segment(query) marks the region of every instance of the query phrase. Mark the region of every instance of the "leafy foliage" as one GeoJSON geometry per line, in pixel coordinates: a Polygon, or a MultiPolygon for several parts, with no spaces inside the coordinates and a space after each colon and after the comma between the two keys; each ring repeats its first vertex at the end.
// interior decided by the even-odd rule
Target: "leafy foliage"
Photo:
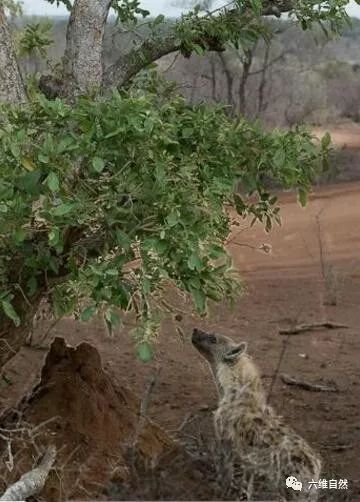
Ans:
{"type": "Polygon", "coordinates": [[[137,24],[138,16],[144,18],[150,15],[150,12],[146,10],[141,8],[141,2],[138,0],[112,0],[112,6],[117,16],[117,22],[124,23],[137,24]]]}
{"type": "Polygon", "coordinates": [[[47,21],[35,23],[30,23],[26,25],[25,29],[20,38],[19,43],[19,51],[21,56],[32,56],[45,57],[47,53],[47,48],[54,42],[51,38],[52,23],[47,21]]]}
{"type": "Polygon", "coordinates": [[[231,120],[221,108],[210,108],[204,105],[190,107],[178,96],[159,97],[158,93],[140,91],[136,87],[127,93],[114,92],[110,98],[94,100],[82,96],[72,107],[60,100],[50,101],[40,96],[21,108],[2,105],[0,128],[0,303],[5,314],[17,324],[21,321],[11,301],[19,287],[30,303],[39,290],[49,293],[56,316],[74,314],[86,321],[101,309],[110,332],[121,322],[118,311],[135,311],[140,324],[136,332],[141,359],[151,358],[150,342],[157,330],[161,319],[163,290],[170,284],[191,294],[198,312],[205,314],[208,300],[231,299],[240,287],[223,244],[230,231],[231,219],[228,208],[233,205],[242,217],[250,216],[263,222],[268,231],[274,219],[279,221],[277,201],[267,190],[267,180],[279,181],[284,188],[298,188],[302,200],[326,156],[328,141],[317,147],[305,130],[264,132],[258,124],[231,120]],[[238,183],[242,191],[233,195],[238,183]]]}
{"type": "Polygon", "coordinates": [[[268,31],[266,25],[263,20],[252,12],[246,13],[239,15],[239,9],[233,8],[231,15],[227,9],[220,10],[215,16],[210,13],[203,15],[199,4],[193,10],[182,16],[181,20],[177,25],[176,30],[176,34],[179,40],[180,50],[184,56],[189,57],[193,51],[198,54],[202,54],[207,50],[223,51],[229,43],[237,48],[241,47],[245,48],[256,42],[261,36],[267,39],[268,35],[268,31]]]}
{"type": "MultiPolygon", "coordinates": [[[[254,45],[261,37],[268,41],[271,34],[268,24],[263,16],[265,6],[268,15],[272,12],[278,18],[281,14],[276,2],[263,2],[259,0],[235,0],[222,7],[214,8],[211,12],[210,8],[213,2],[197,3],[177,24],[176,32],[182,54],[188,57],[193,53],[201,54],[207,50],[223,51],[228,43],[236,48],[246,49],[254,45]]],[[[304,30],[312,28],[315,24],[319,25],[326,35],[333,33],[338,33],[351,23],[346,8],[349,0],[326,0],[316,4],[311,0],[293,2],[293,8],[288,10],[288,18],[299,23],[304,30]]]]}

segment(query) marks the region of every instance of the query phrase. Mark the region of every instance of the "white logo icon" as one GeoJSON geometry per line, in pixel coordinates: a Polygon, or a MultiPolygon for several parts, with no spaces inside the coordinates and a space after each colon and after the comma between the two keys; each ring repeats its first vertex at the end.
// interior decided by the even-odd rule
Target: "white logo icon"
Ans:
{"type": "Polygon", "coordinates": [[[302,490],[302,482],[298,481],[296,477],[292,476],[288,476],[290,477],[286,478],[286,485],[288,488],[292,488],[293,490],[300,491],[302,490]]]}

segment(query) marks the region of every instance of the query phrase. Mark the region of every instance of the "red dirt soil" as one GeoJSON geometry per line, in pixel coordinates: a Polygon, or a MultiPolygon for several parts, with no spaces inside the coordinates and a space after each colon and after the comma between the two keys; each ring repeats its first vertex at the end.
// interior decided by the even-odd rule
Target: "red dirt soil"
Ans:
{"type": "MultiPolygon", "coordinates": [[[[140,397],[144,395],[150,375],[155,368],[160,369],[158,381],[151,398],[148,416],[169,431],[179,428],[188,412],[208,417],[216,403],[216,392],[207,366],[190,344],[190,334],[194,326],[211,329],[248,343],[249,351],[261,369],[264,383],[269,390],[271,402],[278,412],[321,453],[324,459],[324,478],[349,479],[348,500],[360,501],[360,464],[359,451],[360,429],[360,331],[360,182],[316,188],[306,209],[300,207],[293,192],[280,195],[283,225],[267,235],[259,225],[252,228],[235,227],[228,246],[244,279],[246,290],[232,310],[224,304],[212,307],[209,318],[205,321],[190,314],[190,306],[186,303],[181,306],[183,319],[178,323],[186,337],[176,336],[175,323],[169,320],[164,323],[156,348],[156,357],[153,363],[145,365],[137,361],[129,330],[133,327],[131,319],[126,320],[125,329],[109,338],[100,319],[90,323],[76,323],[70,319],[63,320],[53,329],[52,336],[63,336],[69,344],[92,343],[98,350],[112,386],[119,388],[125,383],[140,397]],[[348,325],[348,329],[320,330],[293,336],[279,336],[279,329],[301,323],[309,323],[327,320],[348,325]],[[313,392],[285,385],[278,376],[282,373],[311,382],[335,382],[340,390],[336,393],[313,392]],[[256,249],[264,243],[271,244],[272,252],[268,254],[256,249]]],[[[0,387],[1,408],[15,406],[25,391],[29,391],[43,364],[45,352],[25,347],[5,368],[6,379],[12,384],[2,383],[0,387]]],[[[116,433],[100,421],[94,429],[97,435],[92,440],[102,445],[104,456],[92,468],[95,478],[117,441],[126,434],[116,433]]],[[[58,414],[60,405],[56,396],[46,402],[46,407],[32,410],[32,420],[40,422],[49,416],[58,414]]],[[[343,500],[344,492],[322,489],[324,500],[343,500]]],[[[87,414],[88,404],[77,403],[80,422],[92,419],[87,414]]],[[[63,386],[69,394],[60,398],[71,406],[73,381],[63,386]]],[[[71,432],[68,428],[61,437],[68,452],[71,448],[71,432]]],[[[167,299],[176,306],[180,305],[174,292],[167,299]]],[[[95,419],[99,421],[103,413],[100,400],[99,413],[95,419]]],[[[78,435],[82,426],[78,423],[73,426],[78,435]]],[[[193,493],[193,499],[201,497],[193,493]]],[[[65,408],[60,414],[68,413],[65,408]]],[[[87,367],[91,373],[92,364],[87,367]]]]}

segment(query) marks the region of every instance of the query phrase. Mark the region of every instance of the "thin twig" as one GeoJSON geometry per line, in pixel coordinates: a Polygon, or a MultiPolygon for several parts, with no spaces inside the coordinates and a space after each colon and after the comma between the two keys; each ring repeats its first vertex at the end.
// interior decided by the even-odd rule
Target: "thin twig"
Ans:
{"type": "Polygon", "coordinates": [[[320,257],[320,261],[322,276],[324,280],[325,278],[325,267],[324,252],[324,248],[322,238],[322,233],[321,229],[320,216],[323,210],[323,208],[316,216],[316,221],[318,232],[319,251],[320,257]]]}
{"type": "MultiPolygon", "coordinates": [[[[10,345],[6,339],[2,338],[0,338],[0,342],[4,343],[8,349],[10,351],[15,354],[17,354],[17,353],[10,345]]],[[[5,331],[0,334],[4,334],[7,332],[5,331]]]]}
{"type": "Polygon", "coordinates": [[[81,445],[77,445],[70,453],[68,456],[59,468],[59,470],[63,470],[70,461],[81,447],[81,445]]]}
{"type": "Polygon", "coordinates": [[[180,426],[176,429],[171,432],[177,433],[180,433],[187,425],[194,421],[197,417],[197,415],[194,415],[190,412],[186,414],[180,426]]]}
{"type": "Polygon", "coordinates": [[[289,335],[283,342],[283,344],[279,359],[274,373],[272,377],[272,378],[268,395],[268,399],[267,400],[269,404],[272,396],[274,386],[280,370],[281,365],[283,360],[290,340],[289,335]]]}
{"type": "Polygon", "coordinates": [[[46,331],[40,338],[40,340],[32,347],[35,348],[44,348],[43,345],[43,344],[46,340],[48,336],[55,327],[60,322],[61,318],[58,318],[54,320],[46,331]]]}
{"type": "Polygon", "coordinates": [[[134,438],[130,450],[130,455],[132,459],[132,465],[135,469],[135,462],[137,449],[139,442],[140,436],[142,432],[146,422],[147,414],[148,409],[153,392],[158,380],[160,370],[159,368],[151,375],[149,383],[144,396],[141,402],[140,407],[140,411],[139,418],[137,426],[135,430],[134,438]]]}
{"type": "Polygon", "coordinates": [[[167,73],[175,64],[181,53],[179,52],[177,52],[173,60],[170,64],[166,69],[162,71],[163,74],[167,73]]]}
{"type": "Polygon", "coordinates": [[[38,431],[40,431],[38,430],[44,427],[44,426],[57,420],[61,420],[61,416],[59,415],[55,416],[54,416],[42,422],[36,426],[31,430],[31,434],[34,438],[35,437],[39,434],[33,434],[38,431]]]}

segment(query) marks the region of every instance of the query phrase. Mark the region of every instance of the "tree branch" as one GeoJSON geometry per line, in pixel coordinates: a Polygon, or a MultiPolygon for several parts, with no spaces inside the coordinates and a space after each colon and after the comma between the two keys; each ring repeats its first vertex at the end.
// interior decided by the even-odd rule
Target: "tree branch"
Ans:
{"type": "MultiPolygon", "coordinates": [[[[103,87],[106,88],[114,86],[120,87],[125,84],[142,69],[153,62],[170,53],[175,52],[181,49],[181,43],[178,38],[176,32],[178,24],[175,24],[173,28],[164,36],[156,36],[145,41],[125,55],[121,55],[116,62],[112,65],[104,72],[103,87]]],[[[263,3],[262,16],[272,15],[279,16],[283,12],[288,12],[294,8],[295,4],[294,0],[267,0],[263,3]]],[[[202,35],[203,39],[199,40],[199,34],[197,29],[192,31],[188,29],[187,34],[193,33],[193,40],[187,40],[189,42],[197,44],[209,51],[213,51],[220,52],[224,50],[224,45],[222,41],[214,37],[202,35]]],[[[216,11],[221,11],[221,15],[214,16],[215,10],[202,18],[195,18],[194,22],[197,23],[202,19],[210,17],[214,20],[218,19],[220,24],[229,21],[234,22],[243,18],[245,14],[238,9],[226,9],[224,7],[216,11]]],[[[246,14],[248,17],[248,10],[246,14]]]]}
{"type": "Polygon", "coordinates": [[[5,101],[15,103],[19,103],[27,101],[27,97],[25,89],[15,54],[11,35],[3,8],[0,4],[0,101],[5,101]]]}
{"type": "Polygon", "coordinates": [[[70,95],[80,94],[101,86],[103,71],[102,63],[103,45],[103,41],[106,22],[111,4],[111,0],[76,0],[72,9],[67,31],[65,55],[64,56],[64,77],[66,80],[63,94],[70,95]]]}
{"type": "MultiPolygon", "coordinates": [[[[254,76],[258,74],[261,74],[279,61],[283,60],[286,54],[290,53],[290,51],[285,50],[281,52],[281,54],[275,57],[270,61],[266,62],[265,63],[260,69],[249,72],[249,76],[254,76]]],[[[266,61],[266,52],[264,58],[266,61]]]]}
{"type": "Polygon", "coordinates": [[[125,55],[120,56],[118,60],[105,71],[103,81],[103,88],[114,86],[120,87],[126,83],[141,70],[153,62],[168,54],[178,51],[180,47],[179,41],[176,40],[175,30],[171,32],[161,39],[157,38],[146,40],[138,47],[133,49],[125,55]]]}

